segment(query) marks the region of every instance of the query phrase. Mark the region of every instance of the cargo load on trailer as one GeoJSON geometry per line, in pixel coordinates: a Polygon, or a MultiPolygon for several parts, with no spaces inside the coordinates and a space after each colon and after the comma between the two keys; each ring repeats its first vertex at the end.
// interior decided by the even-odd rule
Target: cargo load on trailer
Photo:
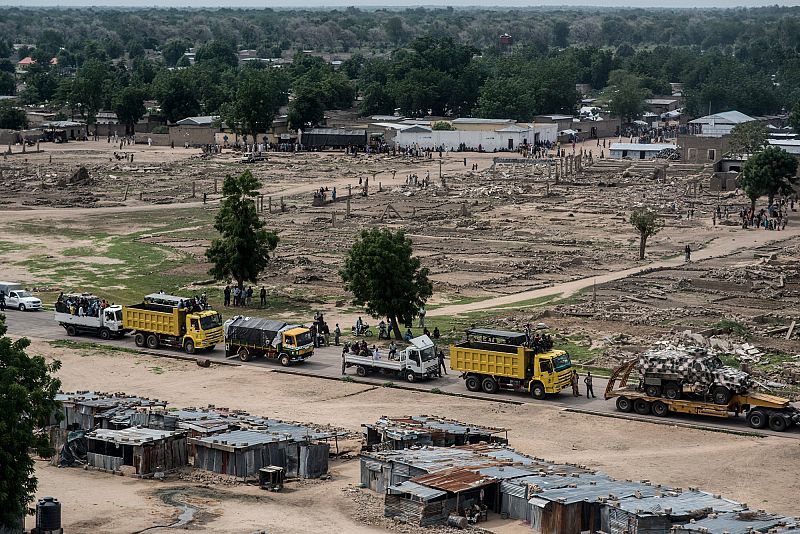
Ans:
{"type": "Polygon", "coordinates": [[[461,372],[467,389],[474,392],[482,390],[487,393],[495,393],[501,389],[528,391],[534,398],[541,399],[550,394],[558,394],[562,389],[570,388],[573,370],[569,354],[562,350],[555,350],[550,343],[535,343],[524,333],[482,328],[467,329],[467,340],[450,346],[450,360],[452,369],[461,372]]]}
{"type": "Polygon", "coordinates": [[[136,345],[142,347],[146,346],[152,350],[164,346],[183,348],[189,355],[198,350],[212,350],[216,344],[223,342],[223,333],[221,317],[217,311],[203,308],[195,303],[190,298],[154,293],[144,297],[142,303],[123,307],[123,327],[133,332],[136,345]]]}
{"type": "Polygon", "coordinates": [[[643,380],[643,387],[650,396],[656,397],[661,396],[671,399],[686,397],[704,398],[723,405],[727,405],[733,395],[744,393],[753,386],[753,381],[748,374],[723,364],[719,357],[699,347],[689,348],[665,348],[646,351],[639,355],[636,366],[643,380]]]}
{"type": "Polygon", "coordinates": [[[103,339],[123,336],[127,330],[123,327],[122,312],[122,306],[116,305],[109,305],[106,300],[88,293],[74,294],[61,295],[55,305],[54,319],[66,330],[67,335],[74,336],[84,333],[88,333],[96,335],[103,339]]]}
{"type": "Polygon", "coordinates": [[[617,410],[624,412],[634,412],[640,415],[652,415],[663,417],[673,414],[686,414],[725,418],[735,418],[742,414],[746,415],[747,424],[754,429],[762,429],[768,427],[774,431],[781,432],[800,424],[800,410],[787,399],[778,396],[749,389],[732,394],[724,404],[695,395],[688,395],[684,398],[655,395],[660,392],[652,388],[652,384],[646,384],[647,373],[641,374],[641,360],[637,358],[624,363],[614,370],[608,382],[605,394],[605,400],[615,399],[617,410]]]}
{"type": "Polygon", "coordinates": [[[238,356],[240,360],[247,361],[257,356],[263,356],[270,359],[276,359],[284,366],[304,361],[313,355],[314,350],[313,339],[309,329],[301,325],[293,324],[283,321],[241,316],[237,316],[224,322],[223,328],[227,356],[238,356]]]}

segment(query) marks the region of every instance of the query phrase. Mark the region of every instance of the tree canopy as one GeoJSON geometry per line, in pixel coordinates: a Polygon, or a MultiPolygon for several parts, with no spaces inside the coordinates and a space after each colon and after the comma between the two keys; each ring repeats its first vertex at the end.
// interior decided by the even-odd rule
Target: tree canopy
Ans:
{"type": "Polygon", "coordinates": [[[412,243],[402,230],[395,232],[387,229],[364,230],[348,252],[340,274],[346,290],[352,292],[354,305],[364,306],[369,314],[375,317],[384,317],[393,319],[395,337],[400,340],[401,334],[398,324],[410,322],[432,294],[432,284],[428,278],[428,269],[421,266],[420,260],[412,255],[412,243]]]}
{"type": "Polygon", "coordinates": [[[16,130],[27,128],[28,124],[28,120],[24,110],[13,106],[9,101],[0,101],[0,128],[16,130]]]}
{"type": "Polygon", "coordinates": [[[798,182],[797,172],[798,162],[794,157],[779,147],[770,146],[750,157],[745,164],[740,179],[740,186],[751,201],[751,209],[755,209],[756,202],[762,195],[767,195],[770,207],[773,203],[774,197],[778,194],[787,195],[792,193],[794,188],[798,182]]]}
{"type": "Polygon", "coordinates": [[[608,87],[603,91],[603,98],[612,114],[619,117],[629,123],[639,118],[646,109],[646,104],[645,100],[651,96],[651,91],[643,86],[641,78],[629,72],[621,70],[614,70],[609,75],[608,87]]]}
{"type": "Polygon", "coordinates": [[[663,227],[663,222],[654,211],[647,208],[638,208],[631,213],[629,221],[632,226],[638,231],[640,237],[639,252],[639,259],[644,261],[645,255],[646,243],[648,238],[658,233],[663,227]]]}
{"type": "Polygon", "coordinates": [[[28,339],[24,338],[12,341],[6,334],[5,316],[0,315],[0,395],[0,467],[3,474],[0,478],[0,526],[15,530],[23,513],[29,511],[28,505],[35,495],[37,482],[32,452],[46,458],[55,453],[50,444],[49,435],[40,430],[53,414],[60,414],[55,397],[62,383],[52,375],[61,367],[58,360],[48,364],[42,356],[30,356],[24,351],[29,345],[28,339]]]}
{"type": "Polygon", "coordinates": [[[764,148],[767,144],[768,135],[766,127],[758,121],[748,121],[734,126],[728,139],[729,145],[729,150],[732,155],[742,156],[754,154],[764,148]]]}
{"type": "Polygon", "coordinates": [[[143,103],[146,95],[142,88],[130,86],[121,89],[115,96],[112,103],[114,111],[121,123],[125,124],[126,130],[126,135],[130,135],[134,133],[135,129],[135,124],[145,115],[146,111],[143,103]]]}
{"type": "Polygon", "coordinates": [[[255,200],[258,196],[259,182],[249,170],[238,176],[227,175],[222,190],[223,198],[220,209],[215,218],[214,227],[220,235],[214,239],[206,253],[207,259],[213,264],[209,272],[216,280],[234,279],[240,288],[247,282],[255,283],[269,262],[269,255],[277,246],[279,239],[275,233],[266,230],[264,221],[258,216],[255,200]]]}
{"type": "Polygon", "coordinates": [[[267,69],[256,69],[250,68],[242,71],[236,89],[235,97],[229,102],[225,103],[221,109],[223,118],[228,126],[243,134],[250,135],[255,143],[259,132],[266,132],[271,126],[277,111],[287,100],[288,82],[282,73],[267,69]]]}

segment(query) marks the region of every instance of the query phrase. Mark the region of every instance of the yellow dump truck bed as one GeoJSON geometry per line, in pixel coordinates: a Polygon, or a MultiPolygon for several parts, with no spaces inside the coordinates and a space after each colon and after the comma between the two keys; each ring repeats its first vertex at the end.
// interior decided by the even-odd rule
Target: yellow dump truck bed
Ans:
{"type": "Polygon", "coordinates": [[[164,312],[146,309],[141,304],[129,306],[124,306],[122,310],[124,328],[144,332],[150,332],[163,335],[180,336],[184,318],[182,317],[186,312],[177,308],[174,309],[170,312],[164,312]]]}
{"type": "Polygon", "coordinates": [[[525,378],[527,361],[525,355],[525,347],[472,341],[466,341],[450,346],[450,352],[451,368],[456,371],[467,372],[521,379],[525,378]]]}

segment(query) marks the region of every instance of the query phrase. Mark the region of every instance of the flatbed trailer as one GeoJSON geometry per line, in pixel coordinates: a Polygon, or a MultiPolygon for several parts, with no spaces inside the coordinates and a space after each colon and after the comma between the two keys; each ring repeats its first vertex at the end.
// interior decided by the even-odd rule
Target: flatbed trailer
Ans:
{"type": "Polygon", "coordinates": [[[781,432],[800,424],[800,411],[787,399],[773,395],[756,392],[732,395],[728,404],[719,404],[709,401],[685,399],[675,400],[663,397],[648,396],[637,384],[629,384],[630,375],[635,369],[636,359],[622,365],[613,372],[608,382],[604,397],[607,400],[616,399],[616,406],[619,411],[644,415],[652,414],[663,418],[673,413],[681,413],[722,418],[737,417],[744,413],[748,424],[753,429],[769,428],[774,431],[781,432]]]}

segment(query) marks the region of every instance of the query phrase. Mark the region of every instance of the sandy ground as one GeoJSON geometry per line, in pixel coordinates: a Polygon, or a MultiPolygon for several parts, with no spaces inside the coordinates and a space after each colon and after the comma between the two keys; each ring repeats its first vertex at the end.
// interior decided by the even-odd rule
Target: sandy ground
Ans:
{"type": "MultiPolygon", "coordinates": [[[[432,414],[480,424],[508,427],[511,445],[520,451],[551,460],[584,464],[622,479],[647,480],[676,487],[698,487],[778,513],[794,515],[798,511],[795,497],[800,489],[799,443],[794,439],[748,437],[568,413],[542,403],[517,406],[273,373],[260,369],[219,366],[204,369],[187,362],[126,354],[55,349],[45,343],[33,342],[32,352],[58,357],[64,364],[59,374],[65,391],[80,389],[118,391],[159,398],[177,406],[213,404],[291,420],[333,425],[359,432],[361,424],[385,415],[432,414]]],[[[249,486],[198,485],[174,480],[165,482],[145,481],[76,469],[60,469],[40,464],[36,472],[40,480],[38,496],[54,495],[64,503],[63,514],[66,529],[76,532],[94,529],[111,532],[133,532],[154,525],[171,524],[179,510],[163,503],[158,493],[178,486],[202,510],[197,519],[203,529],[215,532],[305,532],[324,529],[356,533],[377,531],[351,520],[352,502],[341,489],[358,483],[358,463],[354,460],[333,462],[333,480],[290,485],[286,493],[269,495],[249,486]]],[[[512,521],[496,532],[510,533],[516,530],[512,521]]]]}

